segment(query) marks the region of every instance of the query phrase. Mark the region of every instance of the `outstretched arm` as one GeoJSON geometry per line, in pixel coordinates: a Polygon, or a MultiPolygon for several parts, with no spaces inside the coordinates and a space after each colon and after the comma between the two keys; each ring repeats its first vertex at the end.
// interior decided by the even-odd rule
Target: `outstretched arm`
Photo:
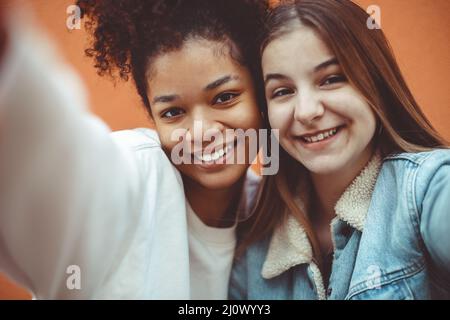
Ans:
{"type": "MultiPolygon", "coordinates": [[[[102,285],[119,264],[131,242],[141,218],[143,197],[152,204],[152,209],[160,215],[170,216],[181,207],[180,203],[166,204],[163,209],[156,205],[157,196],[161,196],[158,180],[162,173],[170,164],[162,151],[155,154],[146,174],[141,173],[135,155],[126,146],[113,139],[107,126],[87,111],[87,104],[79,80],[59,59],[45,39],[28,30],[20,30],[20,25],[8,29],[8,41],[0,66],[0,115],[2,131],[0,135],[0,269],[29,289],[39,298],[93,298],[98,287],[102,285]],[[81,274],[81,288],[72,278],[79,270],[81,274]],[[140,191],[145,183],[146,194],[140,191]]],[[[172,193],[182,193],[182,188],[176,178],[167,176],[165,184],[173,184],[172,193]]]]}

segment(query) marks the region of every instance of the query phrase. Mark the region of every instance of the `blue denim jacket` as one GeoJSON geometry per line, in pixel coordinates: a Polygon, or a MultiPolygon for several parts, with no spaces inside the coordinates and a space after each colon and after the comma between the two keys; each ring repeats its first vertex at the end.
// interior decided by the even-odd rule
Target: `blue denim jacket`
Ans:
{"type": "MultiPolygon", "coordinates": [[[[450,150],[435,150],[429,152],[400,154],[377,160],[373,159],[347,189],[336,205],[336,216],[331,225],[334,253],[328,289],[324,287],[320,270],[312,260],[312,250],[305,233],[294,218],[290,218],[273,232],[270,236],[250,246],[243,255],[236,259],[231,275],[229,294],[230,299],[450,299],[450,150]]],[[[299,201],[300,206],[305,204],[299,201]]]]}

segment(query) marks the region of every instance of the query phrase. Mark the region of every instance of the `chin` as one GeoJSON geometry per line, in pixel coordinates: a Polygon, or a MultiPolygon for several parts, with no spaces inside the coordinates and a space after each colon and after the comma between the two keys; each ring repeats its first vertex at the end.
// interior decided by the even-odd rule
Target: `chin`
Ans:
{"type": "Polygon", "coordinates": [[[340,161],[336,160],[336,157],[328,157],[325,159],[312,159],[308,161],[303,162],[303,164],[307,170],[314,174],[321,175],[328,175],[338,173],[345,168],[345,161],[340,161]]]}
{"type": "Polygon", "coordinates": [[[208,173],[204,172],[197,172],[194,174],[189,174],[190,179],[195,182],[199,184],[203,187],[212,190],[219,190],[229,188],[238,182],[242,177],[246,175],[248,167],[247,165],[233,165],[233,167],[228,168],[215,172],[208,173]]]}
{"type": "Polygon", "coordinates": [[[307,168],[310,172],[316,175],[331,175],[340,172],[341,168],[340,167],[326,166],[318,166],[311,168],[307,168]]]}

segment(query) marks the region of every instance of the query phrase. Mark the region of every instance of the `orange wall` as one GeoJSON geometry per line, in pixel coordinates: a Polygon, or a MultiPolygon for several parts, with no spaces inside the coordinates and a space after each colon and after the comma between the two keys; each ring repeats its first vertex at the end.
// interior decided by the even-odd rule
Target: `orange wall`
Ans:
{"type": "Polygon", "coordinates": [[[390,41],[406,80],[419,103],[428,117],[437,129],[443,134],[446,139],[450,141],[450,94],[448,80],[450,69],[450,43],[449,39],[450,23],[448,16],[450,12],[450,1],[446,0],[355,0],[359,4],[365,8],[372,4],[378,5],[381,9],[381,26],[390,41]]]}
{"type": "MultiPolygon", "coordinates": [[[[380,6],[381,10],[381,25],[390,40],[406,79],[417,99],[432,122],[445,137],[450,141],[450,93],[448,83],[448,76],[450,72],[450,42],[448,36],[450,29],[450,20],[446,17],[450,12],[450,1],[446,0],[356,0],[356,2],[365,8],[373,4],[380,6]]],[[[78,71],[85,83],[91,98],[91,105],[94,111],[108,123],[113,130],[139,126],[151,126],[150,122],[131,83],[118,82],[116,87],[108,80],[97,76],[90,60],[83,55],[83,49],[87,43],[85,37],[84,30],[67,31],[66,26],[66,7],[74,2],[70,0],[8,0],[30,5],[34,11],[39,22],[56,41],[66,58],[78,71]]],[[[23,291],[6,282],[4,278],[0,277],[0,298],[24,298],[28,297],[23,291]]]]}

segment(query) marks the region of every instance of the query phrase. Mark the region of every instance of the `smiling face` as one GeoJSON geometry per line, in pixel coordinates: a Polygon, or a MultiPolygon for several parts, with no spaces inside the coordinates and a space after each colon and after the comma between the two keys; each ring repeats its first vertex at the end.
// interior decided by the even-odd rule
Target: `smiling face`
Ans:
{"type": "Polygon", "coordinates": [[[323,175],[334,174],[353,167],[360,167],[368,161],[372,153],[372,140],[376,126],[376,118],[371,108],[364,98],[347,80],[335,56],[314,30],[298,23],[292,30],[270,42],[264,50],[262,60],[269,119],[272,129],[280,129],[280,144],[290,155],[305,166],[312,174],[323,175]]]}
{"type": "MultiPolygon", "coordinates": [[[[200,39],[186,40],[181,49],[162,54],[152,61],[149,82],[149,99],[154,122],[163,147],[169,156],[179,141],[172,139],[173,132],[178,129],[183,129],[189,132],[185,137],[184,142],[191,144],[191,157],[197,161],[192,164],[176,165],[183,175],[204,187],[211,189],[220,189],[230,187],[244,175],[252,159],[247,159],[246,164],[229,164],[230,149],[234,149],[236,155],[237,140],[233,137],[224,135],[227,129],[260,129],[261,119],[252,79],[248,69],[241,65],[230,56],[227,46],[218,42],[200,39]],[[218,134],[219,140],[208,141],[202,135],[206,132],[213,135],[218,134]],[[201,124],[202,131],[200,135],[194,135],[194,125],[201,124]]],[[[248,154],[248,140],[244,148],[248,154]]]]}

